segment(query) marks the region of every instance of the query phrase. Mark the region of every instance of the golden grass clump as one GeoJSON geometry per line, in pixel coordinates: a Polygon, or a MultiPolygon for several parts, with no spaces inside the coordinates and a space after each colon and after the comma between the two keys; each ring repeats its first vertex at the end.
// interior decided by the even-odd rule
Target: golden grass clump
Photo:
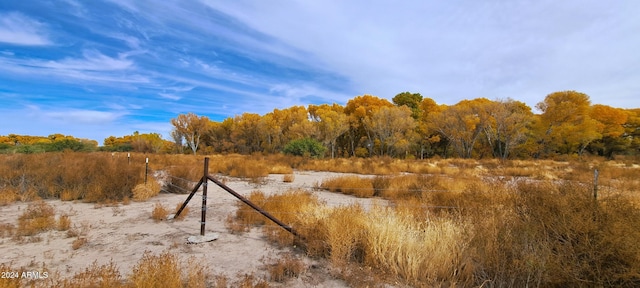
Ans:
{"type": "Polygon", "coordinates": [[[366,235],[363,239],[364,243],[364,263],[384,271],[389,271],[401,277],[412,285],[418,285],[442,283],[456,283],[463,286],[469,285],[473,279],[473,267],[469,252],[469,236],[464,232],[469,228],[464,225],[447,219],[436,219],[429,221],[417,221],[410,215],[405,215],[386,208],[376,208],[364,215],[366,226],[366,235]]]}
{"type": "MultiPolygon", "coordinates": [[[[290,190],[280,194],[272,195],[265,198],[262,208],[281,221],[285,224],[295,229],[300,226],[300,215],[305,211],[314,209],[320,203],[317,197],[306,191],[302,190],[290,190]]],[[[295,240],[291,234],[271,221],[260,215],[259,215],[265,222],[265,226],[263,230],[269,240],[273,241],[281,245],[292,244],[295,240]]],[[[255,211],[251,213],[257,214],[255,211]]]]}
{"type": "Polygon", "coordinates": [[[0,188],[0,206],[5,206],[14,202],[20,199],[20,197],[19,193],[17,193],[15,188],[9,187],[3,187],[5,188],[0,188]]]}
{"type": "Polygon", "coordinates": [[[168,252],[165,252],[159,255],[154,255],[147,251],[146,250],[141,259],[134,267],[129,279],[133,287],[147,288],[159,287],[174,288],[182,287],[181,274],[178,258],[177,256],[168,252]]]}
{"type": "Polygon", "coordinates": [[[16,230],[17,236],[31,236],[47,230],[53,229],[56,227],[55,214],[54,208],[50,205],[43,201],[40,201],[29,204],[25,211],[18,217],[18,226],[16,230]]]}
{"type": "Polygon", "coordinates": [[[158,202],[156,202],[151,213],[151,218],[156,222],[158,222],[166,220],[169,213],[169,212],[166,207],[162,204],[158,202]]]}
{"type": "Polygon", "coordinates": [[[59,231],[66,231],[70,229],[71,225],[71,220],[69,216],[70,215],[64,214],[59,216],[56,229],[59,231]]]}
{"type": "Polygon", "coordinates": [[[327,218],[323,219],[323,226],[326,230],[326,240],[330,253],[329,257],[333,264],[340,266],[349,262],[364,263],[366,245],[365,241],[367,230],[367,225],[364,211],[360,206],[354,205],[333,208],[327,218]]]}
{"type": "Polygon", "coordinates": [[[230,163],[228,175],[232,177],[236,177],[248,179],[253,183],[261,183],[265,177],[269,175],[270,170],[268,165],[263,161],[258,160],[254,159],[246,159],[242,160],[235,160],[230,163]]]}
{"type": "Polygon", "coordinates": [[[272,261],[267,264],[267,270],[269,273],[269,278],[271,281],[283,283],[287,280],[291,278],[295,278],[302,274],[306,269],[306,265],[301,259],[296,257],[289,254],[284,255],[284,256],[272,261]]]}
{"type": "Polygon", "coordinates": [[[355,176],[338,176],[340,177],[335,177],[325,180],[320,184],[320,188],[328,190],[332,192],[338,192],[359,197],[370,197],[374,196],[375,191],[371,179],[355,176]]]}
{"type": "Polygon", "coordinates": [[[183,287],[196,288],[208,288],[209,275],[207,271],[203,265],[198,261],[192,258],[188,263],[186,269],[185,275],[183,277],[183,287]]]}
{"type": "Polygon", "coordinates": [[[275,164],[269,167],[269,174],[291,174],[293,173],[293,169],[292,167],[288,165],[279,164],[275,164]]]}
{"type": "Polygon", "coordinates": [[[207,287],[208,275],[206,271],[200,262],[191,260],[187,266],[186,272],[182,273],[182,268],[178,256],[167,251],[155,256],[146,250],[142,257],[134,267],[129,279],[131,287],[149,288],[162,287],[171,288],[194,287],[207,287]]]}
{"type": "Polygon", "coordinates": [[[88,243],[88,239],[86,237],[82,237],[78,236],[72,243],[72,248],[73,250],[77,250],[79,249],[87,243],[88,243]]]}
{"type": "Polygon", "coordinates": [[[133,201],[144,201],[149,199],[159,194],[161,188],[159,183],[153,179],[148,179],[147,184],[139,184],[134,187],[133,191],[133,201]]]}
{"type": "Polygon", "coordinates": [[[293,174],[286,174],[284,175],[283,176],[283,182],[288,183],[290,183],[294,181],[295,179],[295,175],[293,174]]]}
{"type": "MultiPolygon", "coordinates": [[[[186,207],[180,212],[182,213],[173,219],[180,220],[184,220],[188,214],[189,214],[190,210],[188,206],[184,206],[186,207]]],[[[181,202],[180,202],[176,204],[176,206],[174,214],[178,212],[183,203],[181,202]]]]}
{"type": "Polygon", "coordinates": [[[104,265],[98,265],[96,260],[82,272],[77,273],[71,277],[57,282],[55,287],[68,288],[100,287],[110,287],[108,288],[127,287],[123,283],[123,279],[115,263],[111,262],[104,265]]]}
{"type": "MultiPolygon", "coordinates": [[[[290,190],[281,194],[266,196],[262,191],[254,191],[248,196],[248,200],[265,210],[284,223],[296,229],[298,226],[302,227],[303,225],[298,225],[303,218],[299,216],[309,211],[313,211],[320,203],[318,199],[309,192],[301,190],[290,190]]],[[[238,201],[238,208],[233,219],[227,219],[226,227],[235,232],[247,231],[251,225],[265,225],[263,232],[267,235],[267,238],[281,245],[293,243],[294,240],[291,234],[242,202],[238,201]],[[233,224],[234,221],[239,223],[233,224]]]]}

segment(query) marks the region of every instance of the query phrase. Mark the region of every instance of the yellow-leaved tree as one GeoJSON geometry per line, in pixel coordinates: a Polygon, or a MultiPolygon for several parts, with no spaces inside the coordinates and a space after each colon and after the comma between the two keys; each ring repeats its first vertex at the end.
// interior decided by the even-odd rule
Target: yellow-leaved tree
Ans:
{"type": "Polygon", "coordinates": [[[580,156],[590,143],[601,138],[601,133],[604,125],[591,117],[590,113],[591,103],[588,95],[574,91],[561,91],[549,94],[544,101],[537,104],[536,108],[543,112],[540,116],[537,133],[540,140],[540,154],[558,153],[563,154],[571,154],[576,153],[580,156]]]}
{"type": "Polygon", "coordinates": [[[186,143],[191,149],[194,155],[196,154],[201,141],[201,137],[206,133],[209,126],[209,118],[205,116],[199,116],[191,112],[184,114],[180,114],[175,118],[171,119],[171,123],[174,127],[174,132],[172,132],[173,138],[185,139],[186,143]]]}

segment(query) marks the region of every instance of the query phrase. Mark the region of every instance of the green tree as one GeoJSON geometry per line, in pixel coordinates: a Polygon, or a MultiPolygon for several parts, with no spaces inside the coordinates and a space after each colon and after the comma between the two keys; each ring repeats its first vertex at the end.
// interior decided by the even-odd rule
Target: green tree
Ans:
{"type": "Polygon", "coordinates": [[[303,138],[301,139],[293,140],[286,145],[282,151],[286,154],[293,154],[291,155],[310,157],[318,158],[323,156],[326,150],[326,148],[321,143],[314,139],[310,138],[303,138]]]}
{"type": "Polygon", "coordinates": [[[410,108],[412,112],[411,116],[416,120],[420,119],[421,112],[420,105],[423,99],[422,95],[418,93],[402,92],[393,97],[392,100],[393,103],[398,106],[406,106],[410,108]]]}

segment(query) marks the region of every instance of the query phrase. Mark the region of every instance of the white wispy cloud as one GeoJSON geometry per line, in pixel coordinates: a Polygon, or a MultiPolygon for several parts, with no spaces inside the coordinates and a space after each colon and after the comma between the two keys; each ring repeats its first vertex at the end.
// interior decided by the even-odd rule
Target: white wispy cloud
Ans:
{"type": "Polygon", "coordinates": [[[42,111],[42,117],[48,118],[55,121],[60,121],[68,123],[96,124],[103,124],[108,122],[112,122],[123,116],[120,112],[116,112],[88,110],[73,110],[61,111],[57,110],[55,111],[42,111]]]}
{"type": "Polygon", "coordinates": [[[36,46],[49,45],[53,44],[49,38],[46,31],[45,24],[42,23],[18,12],[6,12],[4,13],[0,12],[0,42],[18,45],[36,46]]]}
{"type": "Polygon", "coordinates": [[[177,100],[175,101],[182,99],[182,97],[174,94],[168,93],[158,93],[159,96],[165,99],[173,100],[177,100]]]}
{"type": "Polygon", "coordinates": [[[59,60],[51,60],[32,58],[0,57],[0,62],[5,73],[9,72],[12,74],[21,74],[27,77],[51,78],[52,77],[63,80],[81,80],[90,84],[121,83],[149,83],[153,81],[148,77],[135,71],[135,65],[133,61],[128,59],[124,53],[117,57],[111,57],[94,50],[84,50],[82,58],[66,58],[59,60]],[[123,74],[123,72],[131,72],[127,74],[123,74]]]}
{"type": "Polygon", "coordinates": [[[40,67],[64,70],[100,71],[120,70],[124,70],[134,67],[133,61],[127,59],[121,56],[116,58],[107,56],[95,50],[85,50],[83,53],[83,58],[68,58],[57,61],[40,61],[40,67]]]}

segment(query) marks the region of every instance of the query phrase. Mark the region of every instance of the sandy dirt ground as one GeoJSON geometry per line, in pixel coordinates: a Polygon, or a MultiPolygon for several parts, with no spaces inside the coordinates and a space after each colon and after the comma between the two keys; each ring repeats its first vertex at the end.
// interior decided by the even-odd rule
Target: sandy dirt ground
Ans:
{"type": "MultiPolygon", "coordinates": [[[[150,217],[155,203],[161,203],[170,210],[186,200],[187,195],[162,193],[146,202],[132,202],[126,205],[109,206],[78,202],[45,201],[56,208],[56,215],[69,214],[73,228],[84,233],[88,242],[75,251],[71,244],[76,238],[69,238],[66,231],[50,231],[39,234],[41,241],[29,243],[18,243],[12,238],[0,238],[0,263],[37,272],[48,271],[48,277],[54,280],[69,277],[83,270],[95,261],[98,265],[108,264],[111,260],[115,263],[124,277],[131,275],[133,268],[147,250],[157,255],[166,251],[180,255],[181,261],[198,261],[206,266],[210,275],[226,275],[231,284],[247,274],[269,279],[264,265],[287,253],[296,253],[304,259],[308,269],[304,274],[283,284],[269,283],[274,286],[291,287],[347,287],[345,283],[331,276],[330,268],[324,259],[308,259],[290,247],[280,248],[267,242],[258,227],[244,234],[233,234],[224,227],[227,216],[235,212],[237,199],[209,181],[207,205],[206,235],[218,234],[216,241],[196,244],[187,244],[187,237],[200,235],[201,191],[193,197],[188,205],[190,209],[184,220],[177,220],[156,222],[150,217]]],[[[283,183],[283,175],[270,175],[263,184],[258,185],[234,178],[225,178],[226,184],[240,194],[246,196],[254,190],[260,190],[267,194],[281,193],[293,188],[311,190],[312,186],[326,178],[344,174],[305,171],[295,173],[295,180],[290,183],[283,183]]],[[[383,204],[380,199],[364,199],[323,191],[312,191],[322,200],[331,206],[359,203],[364,207],[383,204]]],[[[17,202],[7,206],[0,206],[0,223],[10,223],[17,226],[17,219],[29,203],[17,202]]]]}

